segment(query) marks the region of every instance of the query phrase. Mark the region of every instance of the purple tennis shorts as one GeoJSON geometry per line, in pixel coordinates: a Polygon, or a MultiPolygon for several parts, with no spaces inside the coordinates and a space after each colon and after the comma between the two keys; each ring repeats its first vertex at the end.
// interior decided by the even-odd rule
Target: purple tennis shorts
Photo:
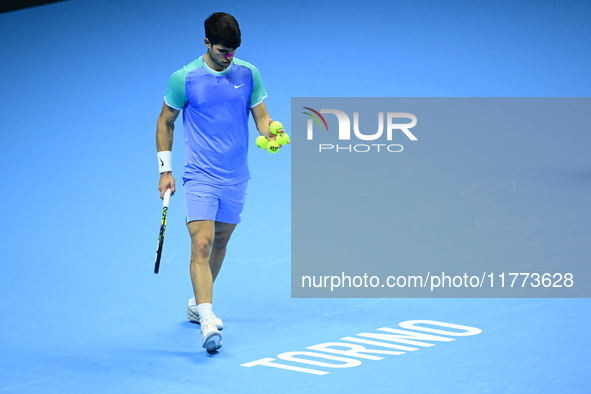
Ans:
{"type": "Polygon", "coordinates": [[[185,197],[185,206],[187,223],[198,220],[213,220],[226,223],[235,224],[240,223],[246,197],[247,182],[234,185],[217,185],[200,183],[196,181],[189,180],[184,183],[185,197]]]}

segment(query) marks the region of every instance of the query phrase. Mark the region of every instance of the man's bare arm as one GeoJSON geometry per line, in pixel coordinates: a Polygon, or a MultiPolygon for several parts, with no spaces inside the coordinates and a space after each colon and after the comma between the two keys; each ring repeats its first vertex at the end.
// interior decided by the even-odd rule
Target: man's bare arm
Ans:
{"type": "Polygon", "coordinates": [[[270,139],[275,139],[274,135],[270,133],[269,126],[272,122],[272,120],[267,111],[264,101],[255,107],[251,108],[251,112],[256,125],[257,129],[261,135],[265,136],[270,139]]]}
{"type": "Polygon", "coordinates": [[[174,123],[177,118],[180,111],[170,107],[164,102],[162,110],[157,122],[157,131],[156,135],[157,151],[171,151],[173,142],[174,123]]]}
{"type": "MultiPolygon", "coordinates": [[[[156,143],[158,152],[165,151],[172,151],[174,127],[174,123],[177,118],[180,111],[170,107],[164,102],[162,110],[157,122],[156,143]]],[[[171,172],[162,172],[159,183],[160,196],[163,198],[166,191],[170,187],[172,195],[175,191],[175,181],[171,172]]]]}

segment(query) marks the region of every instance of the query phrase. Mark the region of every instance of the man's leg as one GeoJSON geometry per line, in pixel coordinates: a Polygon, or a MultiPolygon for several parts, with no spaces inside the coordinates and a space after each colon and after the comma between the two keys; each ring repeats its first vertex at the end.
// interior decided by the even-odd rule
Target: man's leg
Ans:
{"type": "Polygon", "coordinates": [[[210,260],[210,264],[213,282],[215,280],[219,272],[226,253],[226,247],[234,230],[239,222],[240,222],[246,198],[247,182],[234,185],[224,186],[219,202],[219,207],[216,215],[215,228],[215,235],[210,260]]]}
{"type": "MultiPolygon", "coordinates": [[[[200,323],[200,315],[197,305],[202,304],[212,304],[213,296],[213,284],[222,264],[226,251],[226,246],[236,225],[208,220],[190,221],[188,225],[191,236],[191,281],[193,284],[193,290],[194,298],[190,300],[187,309],[187,318],[194,323],[200,323]],[[213,225],[214,229],[210,229],[213,225]]],[[[213,320],[218,330],[222,330],[225,324],[212,312],[213,320]]]]}
{"type": "Polygon", "coordinates": [[[209,262],[210,268],[211,268],[212,282],[214,282],[220,270],[226,253],[226,248],[230,238],[237,224],[233,224],[215,221],[215,235],[209,262]]]}
{"type": "Polygon", "coordinates": [[[190,272],[195,298],[197,305],[207,303],[211,304],[212,300],[212,286],[213,284],[212,271],[210,267],[210,259],[215,236],[215,225],[213,220],[201,220],[197,221],[192,221],[188,223],[188,227],[191,237],[191,253],[190,272]]]}
{"type": "Polygon", "coordinates": [[[196,303],[212,303],[212,285],[219,272],[226,253],[226,248],[230,238],[237,224],[208,221],[193,221],[188,224],[189,230],[191,237],[191,262],[190,271],[196,303]]]}
{"type": "Polygon", "coordinates": [[[188,227],[191,237],[191,256],[190,271],[198,313],[200,317],[202,340],[202,345],[209,353],[214,352],[219,349],[222,345],[221,341],[222,337],[213,319],[212,306],[212,288],[213,282],[209,262],[215,235],[215,225],[213,220],[202,220],[189,222],[188,227]]]}
{"type": "Polygon", "coordinates": [[[240,219],[246,195],[246,183],[223,188],[213,185],[196,184],[189,187],[188,181],[185,186],[191,190],[185,193],[187,212],[188,227],[191,237],[192,248],[190,269],[194,295],[194,301],[190,300],[187,309],[187,316],[190,321],[201,323],[201,329],[203,346],[211,353],[221,347],[221,335],[220,331],[223,327],[223,323],[212,312],[212,301],[213,283],[219,272],[225,256],[227,244],[236,226],[240,219]],[[218,221],[208,220],[197,220],[203,218],[208,219],[214,216],[218,221]]]}

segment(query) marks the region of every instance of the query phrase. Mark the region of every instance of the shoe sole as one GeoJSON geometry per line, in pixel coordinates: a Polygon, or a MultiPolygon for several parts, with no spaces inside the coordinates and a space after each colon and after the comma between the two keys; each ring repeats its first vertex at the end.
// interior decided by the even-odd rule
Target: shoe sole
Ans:
{"type": "Polygon", "coordinates": [[[207,338],[203,344],[203,348],[205,348],[206,349],[208,353],[212,353],[216,351],[222,347],[221,336],[219,333],[213,333],[207,338]]]}

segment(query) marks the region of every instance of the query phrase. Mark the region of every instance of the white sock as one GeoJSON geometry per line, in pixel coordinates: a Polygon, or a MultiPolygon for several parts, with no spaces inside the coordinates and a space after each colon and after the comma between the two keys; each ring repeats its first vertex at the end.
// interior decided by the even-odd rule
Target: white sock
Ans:
{"type": "Polygon", "coordinates": [[[206,316],[208,316],[212,317],[212,304],[210,303],[203,303],[196,306],[200,317],[202,318],[206,316]]]}

